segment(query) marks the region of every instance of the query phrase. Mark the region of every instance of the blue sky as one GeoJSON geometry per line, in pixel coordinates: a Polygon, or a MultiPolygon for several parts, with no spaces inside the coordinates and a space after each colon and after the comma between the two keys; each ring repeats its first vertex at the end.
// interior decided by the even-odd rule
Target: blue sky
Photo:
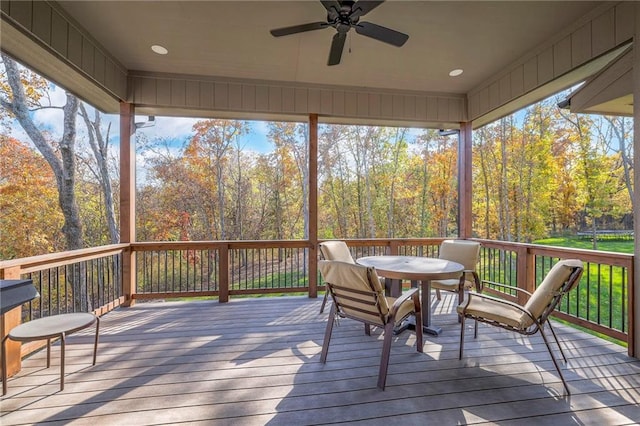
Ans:
{"type": "MultiPolygon", "coordinates": [[[[181,148],[186,140],[193,134],[192,127],[200,118],[157,116],[153,126],[140,129],[137,131],[145,134],[150,141],[159,138],[166,140],[177,150],[181,148]]],[[[63,129],[63,114],[61,108],[66,103],[66,95],[64,89],[50,83],[49,87],[48,96],[42,99],[49,99],[52,108],[44,108],[36,110],[32,114],[38,128],[45,130],[50,133],[53,139],[60,139],[63,129]]],[[[245,150],[253,151],[260,154],[271,152],[274,147],[267,137],[269,130],[267,121],[248,121],[250,128],[250,133],[244,136],[241,143],[245,150]]],[[[111,148],[115,157],[117,157],[119,148],[119,116],[103,114],[102,119],[104,127],[111,123],[110,140],[111,148]]],[[[27,143],[31,143],[30,139],[18,123],[13,121],[9,129],[10,135],[18,140],[27,143]]],[[[79,117],[77,129],[78,144],[82,144],[87,136],[85,127],[79,117]]],[[[147,122],[147,116],[137,116],[135,122],[147,122]]],[[[422,130],[413,129],[409,132],[414,136],[422,130]]],[[[144,167],[144,158],[138,158],[139,166],[144,167]]],[[[93,108],[87,105],[90,116],[94,113],[93,108]]]]}
{"type": "MultiPolygon", "coordinates": [[[[176,141],[176,149],[193,134],[192,127],[199,118],[169,117],[160,116],[155,118],[154,126],[141,129],[137,132],[144,132],[150,140],[160,137],[176,141]]],[[[54,85],[50,85],[49,96],[52,108],[45,108],[34,111],[32,115],[38,127],[50,133],[54,139],[59,139],[62,134],[63,114],[60,108],[66,101],[66,96],[64,90],[54,85]]],[[[243,143],[246,149],[261,153],[272,151],[272,145],[268,140],[268,123],[260,121],[249,121],[251,129],[250,133],[244,137],[243,143]]],[[[111,142],[113,150],[119,147],[119,116],[103,114],[102,118],[105,128],[111,122],[111,142]]],[[[11,136],[25,143],[29,143],[30,139],[18,123],[14,121],[8,130],[11,136]]],[[[86,131],[83,125],[78,125],[78,138],[86,138],[86,131]]],[[[136,116],[136,122],[143,122],[147,120],[147,116],[136,116]]],[[[93,116],[93,108],[88,107],[89,115],[93,116]]],[[[82,123],[79,118],[78,123],[82,123]]]]}
{"type": "MultiPolygon", "coordinates": [[[[146,135],[149,141],[161,139],[167,142],[175,155],[179,155],[185,143],[193,134],[192,128],[195,123],[203,118],[195,118],[160,116],[155,116],[154,126],[138,129],[137,133],[146,135]]],[[[53,139],[60,139],[63,129],[63,114],[61,108],[66,102],[66,95],[64,90],[50,83],[48,98],[53,108],[47,108],[39,109],[33,112],[33,117],[38,127],[47,131],[51,134],[53,139]]],[[[259,154],[273,152],[273,145],[269,140],[267,136],[269,132],[268,122],[262,121],[247,121],[250,127],[250,133],[242,137],[241,145],[245,151],[252,151],[259,154]]],[[[110,149],[112,158],[119,158],[119,115],[111,115],[103,114],[102,121],[105,129],[108,124],[111,124],[110,137],[110,149]]],[[[77,143],[79,150],[86,151],[90,150],[85,144],[87,137],[86,128],[82,123],[82,119],[78,118],[77,135],[77,143]]],[[[150,155],[156,155],[150,152],[144,153],[139,150],[136,159],[139,179],[144,179],[145,171],[145,166],[150,155]]],[[[31,143],[30,139],[18,123],[14,121],[10,128],[10,135],[25,143],[31,143]]],[[[412,138],[421,133],[423,129],[409,129],[409,137],[412,138]]],[[[140,123],[147,121],[148,116],[136,116],[135,122],[140,123]]],[[[94,109],[87,105],[90,117],[94,114],[94,109]]]]}
{"type": "MultiPolygon", "coordinates": [[[[200,119],[196,118],[156,116],[154,126],[140,129],[137,132],[143,132],[151,140],[160,137],[176,141],[176,148],[181,147],[184,141],[188,139],[193,133],[192,126],[200,119]]],[[[273,146],[269,141],[267,137],[268,131],[268,123],[260,121],[247,121],[251,129],[249,134],[243,137],[242,145],[248,150],[254,151],[258,153],[266,153],[272,151],[273,146]]],[[[136,116],[136,122],[142,122],[147,121],[147,116],[136,116]]]]}

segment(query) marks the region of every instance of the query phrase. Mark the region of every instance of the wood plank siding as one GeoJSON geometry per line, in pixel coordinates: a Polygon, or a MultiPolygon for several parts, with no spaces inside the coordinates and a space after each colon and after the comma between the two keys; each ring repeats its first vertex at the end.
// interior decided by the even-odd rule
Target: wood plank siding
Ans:
{"type": "Polygon", "coordinates": [[[571,112],[580,113],[594,113],[633,116],[633,95],[630,90],[633,86],[633,48],[630,47],[627,51],[597,74],[593,76],[570,96],[570,106],[571,112]],[[620,102],[615,100],[622,98],[620,102]]]}
{"type": "Polygon", "coordinates": [[[9,381],[9,394],[2,401],[2,425],[67,423],[80,424],[238,424],[247,425],[368,424],[543,424],[628,425],[640,420],[640,361],[626,356],[626,349],[558,323],[556,329],[570,360],[564,371],[573,395],[567,398],[540,336],[528,338],[481,324],[479,338],[474,341],[471,323],[466,339],[464,360],[458,360],[459,325],[453,311],[455,295],[446,293],[441,303],[434,303],[434,321],[445,329],[439,337],[426,337],[423,355],[415,351],[415,335],[408,331],[394,338],[386,390],[381,392],[376,385],[382,341],[379,328],[366,337],[361,324],[343,319],[335,329],[326,365],[318,362],[328,314],[318,314],[321,300],[302,297],[237,299],[223,305],[213,301],[142,303],[103,316],[97,365],[91,366],[91,330],[68,337],[65,391],[58,391],[59,346],[54,346],[51,369],[44,368],[46,356],[44,350],[25,360],[23,371],[9,381]]]}
{"type": "Polygon", "coordinates": [[[81,27],[53,2],[3,0],[2,5],[3,49],[49,78],[55,76],[56,83],[78,94],[105,112],[118,113],[117,101],[125,101],[140,106],[140,114],[159,114],[265,119],[305,119],[310,114],[319,114],[323,121],[338,123],[368,123],[399,125],[406,124],[427,127],[457,127],[459,123],[473,121],[476,128],[565,88],[588,76],[620,52],[615,49],[631,41],[634,31],[633,2],[606,2],[584,17],[542,44],[534,47],[520,58],[467,93],[439,93],[386,91],[355,87],[335,87],[310,84],[223,78],[214,76],[147,74],[123,67],[81,27]],[[69,72],[60,74],[60,59],[69,72]],[[112,98],[104,99],[105,92],[112,98]]]}
{"type": "Polygon", "coordinates": [[[369,89],[306,85],[278,82],[238,80],[216,77],[149,74],[132,71],[130,75],[131,100],[141,112],[160,112],[174,110],[199,110],[203,114],[221,113],[248,114],[257,116],[296,117],[306,122],[308,114],[321,114],[324,121],[345,122],[371,121],[384,122],[435,123],[457,127],[458,123],[466,121],[466,101],[464,95],[410,92],[403,93],[369,89]]]}
{"type": "Polygon", "coordinates": [[[56,76],[55,82],[107,112],[117,113],[118,100],[126,100],[127,86],[127,70],[118,62],[93,38],[53,3],[42,1],[2,1],[2,48],[20,61],[37,70],[46,77],[56,76]],[[69,71],[64,73],[58,72],[61,66],[69,71]],[[111,98],[111,102],[105,99],[105,92],[111,98]]]}

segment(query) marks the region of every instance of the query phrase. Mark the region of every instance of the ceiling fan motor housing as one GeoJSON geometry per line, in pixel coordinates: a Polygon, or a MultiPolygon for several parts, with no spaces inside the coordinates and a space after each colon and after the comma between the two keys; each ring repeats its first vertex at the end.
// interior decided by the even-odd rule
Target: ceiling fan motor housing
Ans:
{"type": "Polygon", "coordinates": [[[271,30],[271,34],[277,37],[331,27],[337,31],[332,40],[329,56],[328,65],[339,65],[347,34],[351,28],[355,28],[357,33],[398,47],[402,46],[410,36],[394,30],[368,22],[359,23],[361,18],[386,0],[362,0],[357,2],[353,0],[320,0],[327,11],[327,17],[326,22],[315,22],[271,30]]]}

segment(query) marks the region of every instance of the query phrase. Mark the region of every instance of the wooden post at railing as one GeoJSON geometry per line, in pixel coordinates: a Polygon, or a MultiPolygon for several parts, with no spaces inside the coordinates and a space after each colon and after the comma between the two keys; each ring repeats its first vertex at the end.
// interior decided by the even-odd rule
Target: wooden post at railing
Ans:
{"type": "MultiPolygon", "coordinates": [[[[635,2],[634,17],[635,15],[634,36],[633,61],[633,72],[632,76],[633,82],[633,95],[635,100],[633,108],[634,120],[633,142],[634,150],[633,163],[634,161],[634,171],[640,170],[640,129],[640,42],[640,3],[635,2]]],[[[628,351],[631,356],[640,358],[640,273],[633,276],[633,281],[629,281],[629,299],[631,303],[629,314],[628,351]]],[[[634,178],[635,196],[633,202],[634,230],[635,239],[634,244],[634,270],[640,271],[640,230],[640,199],[638,196],[638,188],[640,188],[640,173],[634,173],[634,178]]]]}
{"type": "Polygon", "coordinates": [[[317,279],[318,275],[317,262],[318,256],[317,252],[318,242],[318,205],[317,200],[318,182],[318,118],[318,114],[309,114],[309,140],[308,151],[309,162],[308,166],[309,170],[308,195],[308,237],[310,245],[309,252],[309,274],[308,278],[309,294],[309,298],[317,298],[318,288],[318,284],[317,279]]]}
{"type": "Polygon", "coordinates": [[[458,156],[458,222],[459,230],[458,234],[460,238],[470,238],[472,235],[472,122],[461,122],[460,126],[458,156]]]}
{"type": "MultiPolygon", "coordinates": [[[[6,343],[7,350],[6,354],[7,360],[7,377],[11,377],[20,371],[21,367],[21,342],[8,339],[6,343]]],[[[2,339],[15,327],[21,323],[22,311],[22,306],[18,306],[1,316],[0,323],[0,335],[2,339]]],[[[12,268],[6,268],[2,270],[2,279],[20,279],[21,271],[21,267],[14,267],[12,268]]]]}
{"type": "Polygon", "coordinates": [[[399,251],[400,243],[399,241],[391,241],[388,247],[387,254],[390,255],[398,255],[399,251]]]}
{"type": "MultiPolygon", "coordinates": [[[[134,243],[136,238],[135,223],[135,145],[132,141],[132,136],[135,131],[135,109],[132,103],[120,103],[120,243],[134,243]]],[[[130,248],[123,252],[123,262],[122,293],[125,298],[124,306],[132,306],[135,302],[133,296],[136,291],[136,271],[135,252],[130,248]]]]}
{"type": "MultiPolygon", "coordinates": [[[[535,255],[531,254],[526,246],[520,246],[516,248],[517,258],[517,287],[525,290],[531,293],[535,290],[535,255]]],[[[524,305],[529,297],[525,293],[519,292],[518,295],[518,303],[524,305]]]]}
{"type": "Polygon", "coordinates": [[[122,294],[124,298],[123,307],[129,307],[135,304],[134,294],[136,293],[136,252],[131,247],[125,248],[122,253],[122,294]]]}
{"type": "Polygon", "coordinates": [[[229,301],[229,251],[229,246],[225,244],[218,249],[219,256],[218,260],[218,279],[219,301],[221,303],[225,303],[229,301]]]}
{"type": "Polygon", "coordinates": [[[637,307],[634,311],[634,301],[636,297],[636,289],[634,284],[635,270],[635,260],[627,269],[628,296],[627,297],[628,327],[627,333],[628,355],[632,357],[639,358],[640,356],[640,352],[636,348],[636,337],[634,333],[635,327],[635,318],[637,307]]]}

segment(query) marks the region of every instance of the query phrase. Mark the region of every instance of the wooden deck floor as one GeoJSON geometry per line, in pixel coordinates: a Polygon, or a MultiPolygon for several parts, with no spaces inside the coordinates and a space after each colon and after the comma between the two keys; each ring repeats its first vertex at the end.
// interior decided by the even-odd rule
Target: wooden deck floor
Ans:
{"type": "Polygon", "coordinates": [[[622,425],[640,422],[640,362],[626,356],[626,349],[567,327],[556,327],[570,359],[564,372],[574,395],[567,398],[540,337],[530,339],[481,324],[479,338],[474,341],[472,332],[467,333],[464,360],[458,361],[459,324],[452,313],[453,297],[447,297],[436,307],[435,322],[445,329],[440,337],[427,337],[423,355],[415,352],[415,335],[408,331],[394,338],[387,387],[383,393],[376,388],[381,341],[380,329],[367,336],[359,323],[343,319],[335,330],[326,365],[318,362],[328,313],[319,314],[320,299],[288,297],[234,300],[224,305],[216,301],[148,303],[112,312],[103,317],[97,365],[91,366],[91,329],[68,338],[66,388],[59,392],[59,346],[53,347],[52,368],[45,369],[45,350],[25,360],[22,372],[9,381],[9,393],[2,401],[0,424],[158,425],[163,424],[303,425],[308,424],[424,424],[443,425],[468,424],[622,425]]]}

